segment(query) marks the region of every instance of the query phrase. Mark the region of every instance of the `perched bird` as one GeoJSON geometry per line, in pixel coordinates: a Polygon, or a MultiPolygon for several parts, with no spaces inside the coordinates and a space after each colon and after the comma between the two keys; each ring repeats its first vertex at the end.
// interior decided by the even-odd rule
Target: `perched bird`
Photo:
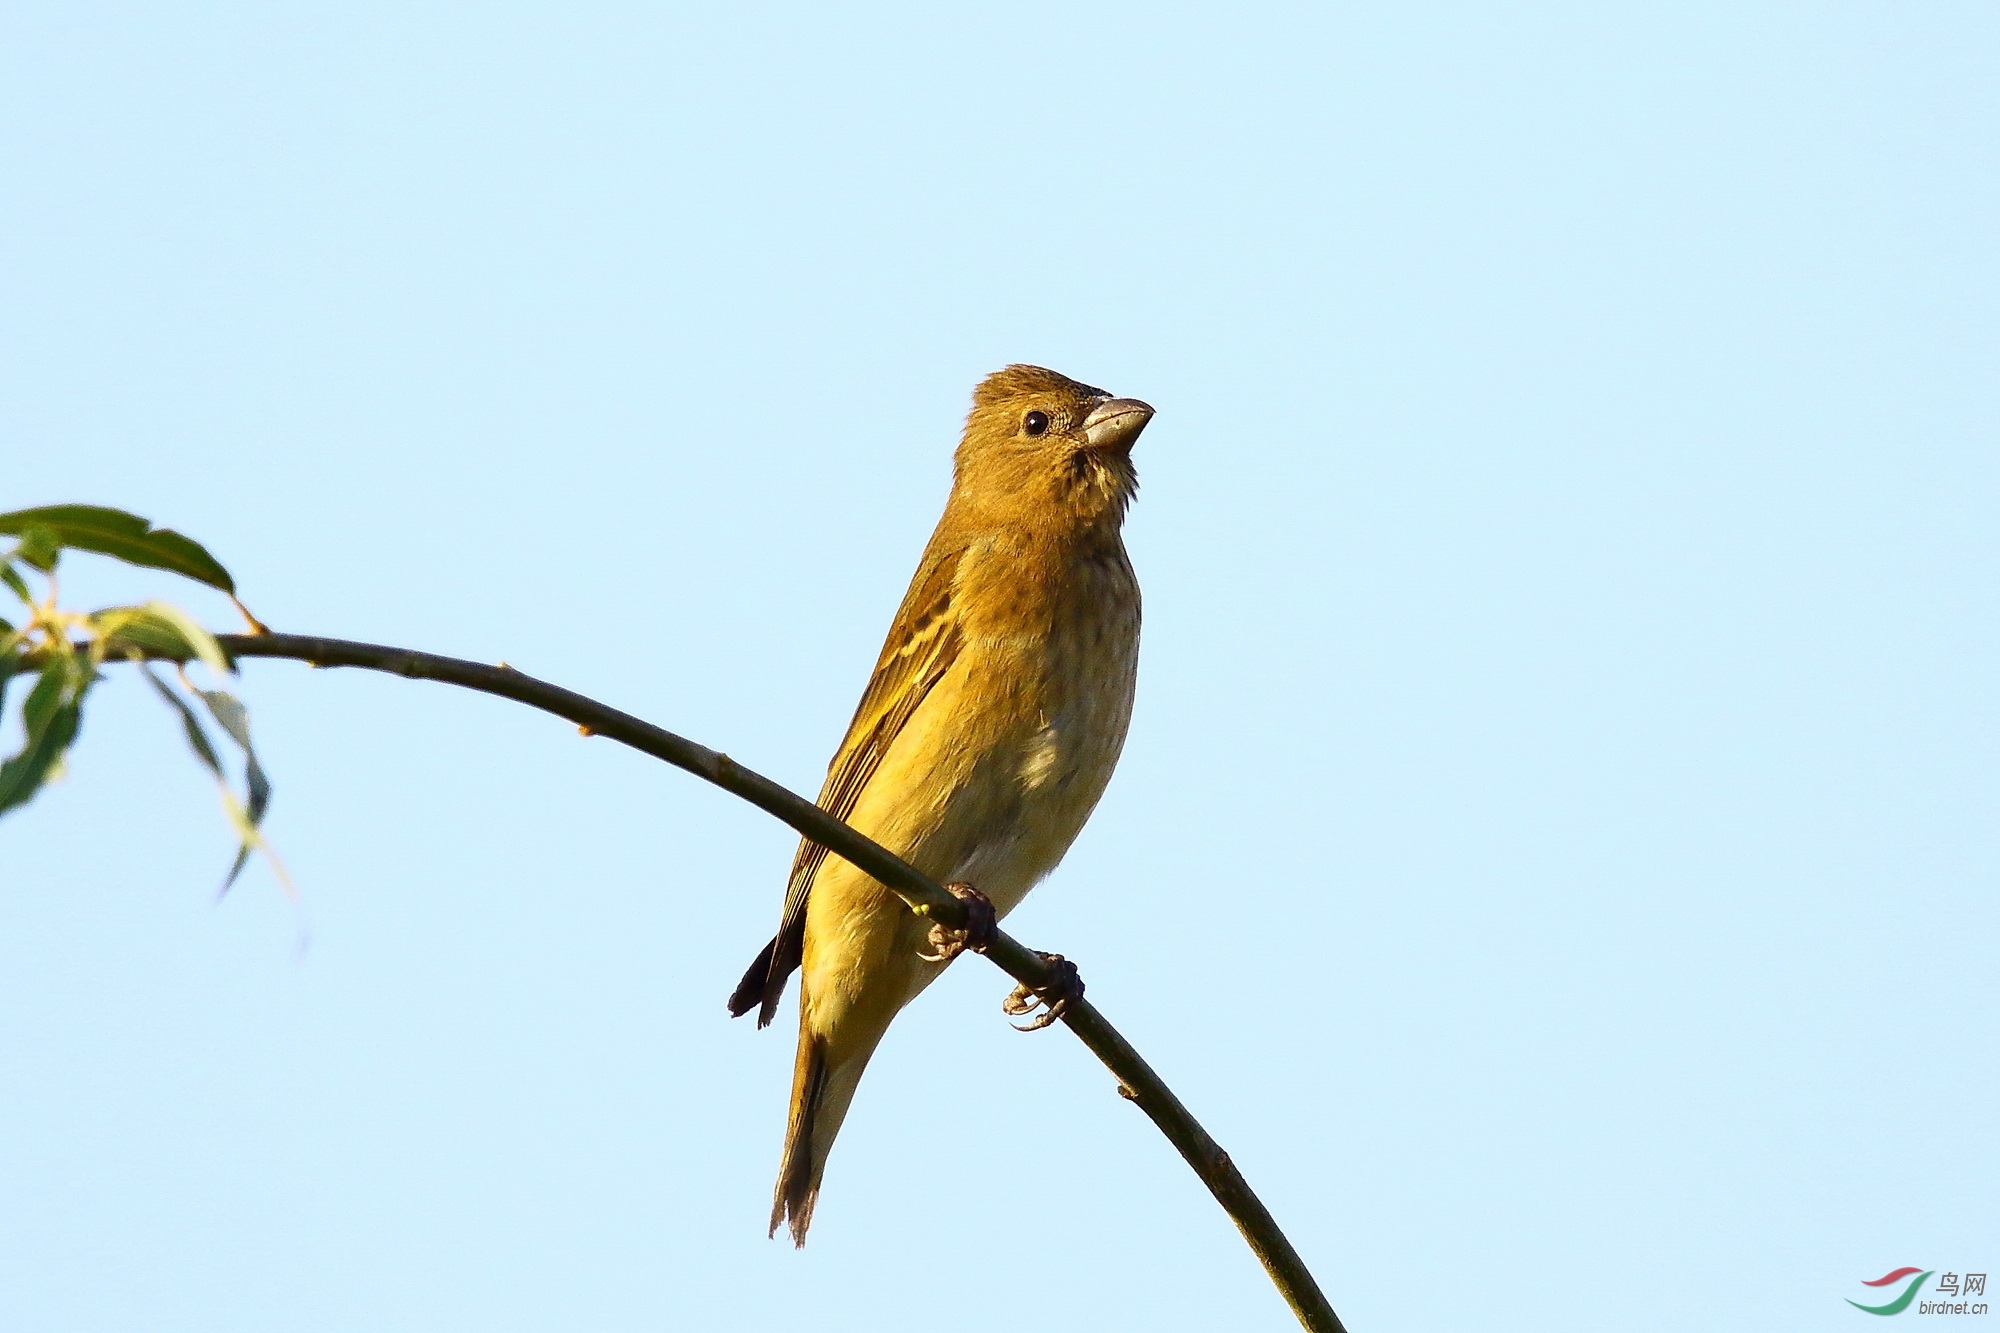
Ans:
{"type": "MultiPolygon", "coordinates": [[[[1140,593],[1119,530],[1137,485],[1129,450],[1154,411],[1038,367],[1014,364],[979,384],[955,458],[952,488],[817,802],[977,906],[1003,916],[1058,864],[1100,798],[1122,749],[1132,706],[1140,631],[1140,593]]],[[[797,849],[778,933],[750,967],[728,1003],[734,1016],[759,1008],[759,1028],[771,1022],[791,971],[801,969],[800,1026],[790,1113],[770,1224],[804,1244],[829,1152],[867,1063],[895,1015],[943,970],[954,949],[925,950],[933,929],[881,884],[808,839],[797,849]]]]}

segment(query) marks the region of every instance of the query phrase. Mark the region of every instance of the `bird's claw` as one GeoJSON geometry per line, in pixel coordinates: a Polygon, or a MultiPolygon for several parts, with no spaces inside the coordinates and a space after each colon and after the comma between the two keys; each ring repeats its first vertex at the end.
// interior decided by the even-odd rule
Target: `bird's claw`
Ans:
{"type": "Polygon", "coordinates": [[[1046,986],[1031,987],[1025,983],[1019,984],[1002,1002],[1003,1011],[1010,1016],[1019,1017],[1034,1014],[1038,1008],[1042,1010],[1027,1024],[1015,1024],[1016,1031],[1031,1032],[1046,1028],[1064,1016],[1074,1002],[1082,998],[1085,988],[1075,964],[1060,955],[1037,952],[1054,974],[1046,986]]]}
{"type": "Polygon", "coordinates": [[[970,884],[959,882],[943,886],[964,906],[966,926],[954,929],[934,922],[929,929],[928,942],[934,952],[918,954],[923,961],[947,963],[964,951],[984,952],[993,942],[997,929],[997,916],[991,900],[970,884]]]}

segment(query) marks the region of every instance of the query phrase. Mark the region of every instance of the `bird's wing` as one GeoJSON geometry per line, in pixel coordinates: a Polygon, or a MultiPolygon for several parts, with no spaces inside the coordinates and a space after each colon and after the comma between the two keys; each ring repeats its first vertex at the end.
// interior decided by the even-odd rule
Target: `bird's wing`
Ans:
{"type": "MultiPolygon", "coordinates": [[[[817,804],[844,821],[909,718],[956,660],[964,643],[960,616],[952,586],[964,549],[960,548],[930,553],[912,580],[845,737],[832,762],[817,804]]],[[[802,840],[792,868],[780,929],[775,939],[762,992],[759,1026],[767,1024],[773,1016],[786,979],[801,957],[807,903],[814,880],[828,849],[810,840],[802,840]]]]}

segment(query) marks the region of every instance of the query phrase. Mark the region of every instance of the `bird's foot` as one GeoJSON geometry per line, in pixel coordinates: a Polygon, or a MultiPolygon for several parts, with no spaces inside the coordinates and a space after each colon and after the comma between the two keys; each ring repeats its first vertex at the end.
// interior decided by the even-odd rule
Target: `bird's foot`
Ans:
{"type": "Polygon", "coordinates": [[[1036,951],[1052,971],[1052,980],[1042,987],[1031,987],[1025,983],[1018,985],[1002,1002],[1003,1011],[1013,1017],[1027,1016],[1041,1010],[1029,1023],[1014,1025],[1018,1031],[1029,1032],[1046,1028],[1064,1016],[1074,1002],[1082,998],[1085,988],[1075,964],[1060,955],[1036,951]]]}
{"type": "Polygon", "coordinates": [[[935,952],[918,955],[925,961],[946,963],[965,951],[984,952],[992,943],[997,930],[997,915],[991,900],[972,885],[960,882],[943,886],[963,905],[966,916],[966,926],[955,929],[936,923],[931,925],[928,937],[929,946],[935,952]]]}

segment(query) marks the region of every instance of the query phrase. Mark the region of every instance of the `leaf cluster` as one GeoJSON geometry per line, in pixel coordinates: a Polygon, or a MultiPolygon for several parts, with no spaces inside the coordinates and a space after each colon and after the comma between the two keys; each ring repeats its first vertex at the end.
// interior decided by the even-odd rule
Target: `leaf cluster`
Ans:
{"type": "Polygon", "coordinates": [[[207,550],[188,537],[121,510],[92,505],[56,505],[0,513],[0,537],[15,537],[14,547],[0,552],[0,582],[23,606],[20,623],[0,617],[0,721],[5,719],[10,687],[19,676],[33,679],[20,708],[22,747],[0,763],[0,816],[27,804],[41,789],[60,778],[81,729],[85,704],[107,658],[130,658],[177,717],[194,756],[215,780],[238,841],[237,854],[222,887],[228,889],[255,848],[270,851],[259,832],[273,789],[252,745],[247,707],[225,689],[200,689],[186,676],[185,663],[198,662],[219,678],[235,670],[214,636],[178,607],[159,600],[76,613],[60,606],[57,571],[66,549],[103,555],[137,566],[179,574],[235,596],[234,578],[207,550]],[[192,699],[243,755],[243,794],[238,797],[220,753],[192,699]],[[147,658],[182,663],[176,690],[151,669],[147,658]]]}

